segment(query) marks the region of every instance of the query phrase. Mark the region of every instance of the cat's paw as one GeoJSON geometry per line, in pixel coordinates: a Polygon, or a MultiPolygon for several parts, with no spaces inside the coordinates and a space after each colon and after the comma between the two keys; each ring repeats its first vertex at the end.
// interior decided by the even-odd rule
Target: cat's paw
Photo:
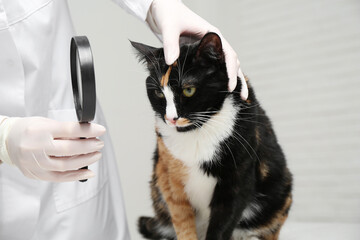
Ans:
{"type": "Polygon", "coordinates": [[[148,239],[154,239],[154,236],[156,232],[154,224],[155,222],[153,218],[149,217],[140,217],[138,220],[138,229],[139,231],[143,236],[144,237],[148,239]]]}
{"type": "Polygon", "coordinates": [[[140,217],[138,221],[138,228],[139,232],[143,235],[144,238],[149,239],[161,239],[176,240],[176,235],[174,229],[170,226],[160,224],[155,218],[149,217],[140,217]]]}

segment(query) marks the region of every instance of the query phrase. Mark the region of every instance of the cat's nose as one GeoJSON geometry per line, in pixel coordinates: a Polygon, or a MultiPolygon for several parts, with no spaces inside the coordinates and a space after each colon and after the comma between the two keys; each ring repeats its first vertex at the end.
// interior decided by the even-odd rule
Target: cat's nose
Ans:
{"type": "Polygon", "coordinates": [[[176,120],[179,118],[169,117],[166,115],[165,116],[165,119],[169,122],[174,125],[176,124],[176,120]]]}

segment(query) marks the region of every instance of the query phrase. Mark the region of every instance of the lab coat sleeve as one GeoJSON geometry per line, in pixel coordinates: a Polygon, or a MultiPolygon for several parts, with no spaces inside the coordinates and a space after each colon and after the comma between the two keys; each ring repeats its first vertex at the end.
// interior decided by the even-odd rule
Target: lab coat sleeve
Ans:
{"type": "Polygon", "coordinates": [[[11,164],[12,164],[6,148],[6,138],[9,128],[4,120],[8,118],[7,116],[0,115],[0,165],[3,161],[4,162],[11,164]]]}
{"type": "Polygon", "coordinates": [[[0,116],[0,125],[3,121],[4,120],[9,117],[1,115],[0,116]]]}
{"type": "MultiPolygon", "coordinates": [[[[7,116],[4,116],[0,115],[0,125],[2,122],[6,117],[7,116]]],[[[2,163],[1,156],[0,157],[0,165],[2,163]]],[[[1,144],[0,142],[0,149],[2,145],[1,144]]],[[[0,135],[1,137],[1,132],[0,135]]]]}
{"type": "Polygon", "coordinates": [[[129,13],[135,16],[141,20],[145,22],[147,15],[148,11],[153,0],[111,0],[116,3],[125,10],[129,13]]]}

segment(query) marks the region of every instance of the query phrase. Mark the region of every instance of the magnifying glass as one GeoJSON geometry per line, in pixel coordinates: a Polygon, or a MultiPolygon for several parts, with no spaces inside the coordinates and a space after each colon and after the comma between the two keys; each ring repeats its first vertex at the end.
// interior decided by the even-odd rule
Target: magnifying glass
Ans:
{"type": "MultiPolygon", "coordinates": [[[[71,39],[70,54],[71,73],[72,85],[75,107],[77,116],[79,123],[87,123],[93,120],[95,116],[96,106],[96,94],[95,77],[92,53],[91,49],[90,44],[86,36],[76,36],[71,39]]],[[[88,180],[86,179],[82,180],[79,182],[84,182],[88,180]]],[[[80,169],[88,169],[87,166],[80,169]]]]}

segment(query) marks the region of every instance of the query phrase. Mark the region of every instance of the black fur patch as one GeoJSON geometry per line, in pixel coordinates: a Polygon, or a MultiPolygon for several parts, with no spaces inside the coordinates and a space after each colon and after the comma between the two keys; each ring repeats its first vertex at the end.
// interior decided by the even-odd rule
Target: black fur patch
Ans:
{"type": "MultiPolygon", "coordinates": [[[[177,130],[180,131],[192,131],[197,128],[201,128],[209,119],[221,109],[226,98],[232,98],[235,105],[241,110],[237,111],[235,126],[231,135],[220,144],[216,160],[203,163],[200,167],[205,174],[213,176],[217,181],[210,205],[211,215],[206,240],[214,239],[219,240],[231,238],[234,229],[254,230],[268,228],[270,232],[274,231],[274,237],[278,232],[282,223],[276,223],[278,216],[287,216],[291,203],[287,202],[292,190],[292,177],[286,165],[286,160],[272,127],[271,123],[256,98],[253,88],[249,85],[249,101],[243,101],[240,97],[241,83],[239,78],[235,92],[228,92],[228,79],[224,55],[222,51],[220,37],[213,33],[209,33],[201,40],[190,44],[182,45],[180,49],[180,56],[172,70],[169,79],[169,85],[174,93],[175,103],[178,115],[188,119],[194,124],[189,127],[177,130]],[[242,213],[250,204],[255,204],[260,211],[254,213],[248,218],[243,218],[242,213]],[[186,97],[182,94],[183,88],[190,87],[196,87],[196,93],[191,97],[186,97]]],[[[133,46],[139,51],[140,60],[146,61],[150,75],[146,80],[148,96],[155,114],[164,120],[166,108],[166,100],[157,96],[154,91],[161,91],[160,80],[168,68],[165,63],[163,50],[132,42],[133,46]]],[[[148,228],[139,228],[144,236],[152,239],[148,228]]],[[[153,162],[158,162],[156,153],[153,162]]],[[[147,224],[141,223],[142,227],[147,224]]]]}

